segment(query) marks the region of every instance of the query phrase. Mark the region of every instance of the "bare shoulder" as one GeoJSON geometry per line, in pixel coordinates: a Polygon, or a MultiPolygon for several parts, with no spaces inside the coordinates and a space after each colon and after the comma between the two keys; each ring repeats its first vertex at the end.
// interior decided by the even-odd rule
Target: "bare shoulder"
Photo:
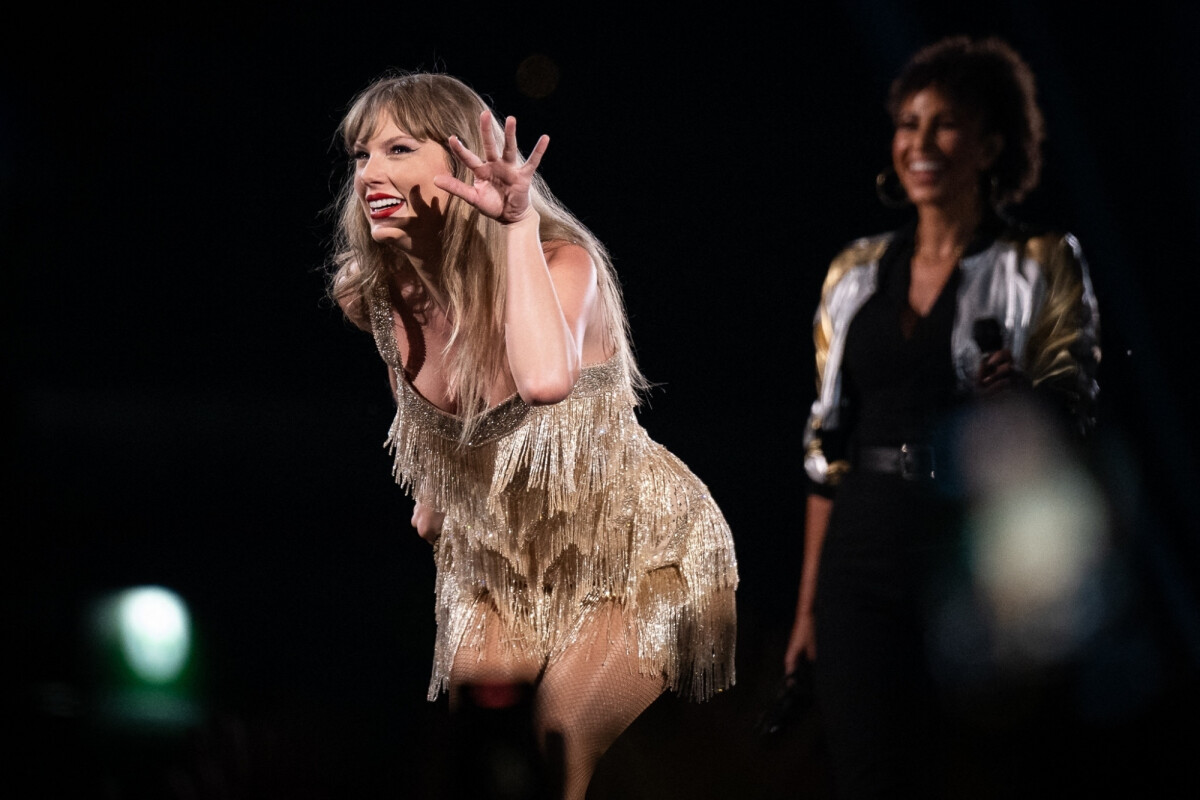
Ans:
{"type": "Polygon", "coordinates": [[[563,240],[550,240],[543,243],[543,252],[545,256],[547,265],[550,269],[556,271],[579,272],[583,274],[594,274],[596,266],[588,250],[579,244],[563,240]]]}

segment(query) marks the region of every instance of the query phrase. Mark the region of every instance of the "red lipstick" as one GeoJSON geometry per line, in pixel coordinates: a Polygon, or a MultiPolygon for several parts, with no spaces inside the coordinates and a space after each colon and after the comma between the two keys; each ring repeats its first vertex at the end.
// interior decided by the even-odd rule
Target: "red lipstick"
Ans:
{"type": "Polygon", "coordinates": [[[371,219],[381,219],[389,217],[402,208],[404,204],[402,200],[391,195],[378,193],[367,195],[365,198],[368,204],[368,212],[371,219]],[[375,201],[385,201],[388,200],[395,201],[388,205],[373,208],[369,205],[375,201]]]}

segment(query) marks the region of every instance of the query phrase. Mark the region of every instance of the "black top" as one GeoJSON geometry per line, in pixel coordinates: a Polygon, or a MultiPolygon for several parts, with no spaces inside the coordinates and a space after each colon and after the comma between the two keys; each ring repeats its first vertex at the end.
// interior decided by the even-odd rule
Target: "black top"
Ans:
{"type": "MultiPolygon", "coordinates": [[[[843,390],[849,413],[848,423],[850,454],[857,445],[892,446],[929,443],[935,436],[935,428],[963,399],[957,387],[951,351],[951,338],[956,312],[956,297],[961,275],[956,267],[926,317],[919,317],[908,303],[915,230],[915,223],[901,229],[879,261],[878,288],[855,315],[847,335],[842,368],[843,390]]],[[[1003,226],[1000,219],[987,218],[966,254],[986,249],[1003,226]]]]}

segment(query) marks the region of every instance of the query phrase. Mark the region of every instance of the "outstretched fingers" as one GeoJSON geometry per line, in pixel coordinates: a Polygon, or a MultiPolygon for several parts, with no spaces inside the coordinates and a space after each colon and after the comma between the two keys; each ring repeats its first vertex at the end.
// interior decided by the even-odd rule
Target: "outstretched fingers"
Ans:
{"type": "Polygon", "coordinates": [[[453,135],[449,138],[448,145],[454,155],[458,158],[471,170],[475,170],[479,167],[484,165],[485,162],[474,153],[456,136],[453,135]]]}
{"type": "Polygon", "coordinates": [[[477,201],[478,197],[478,190],[474,187],[450,175],[438,175],[433,178],[435,186],[474,205],[477,201]]]}
{"type": "MultiPolygon", "coordinates": [[[[505,142],[503,157],[505,161],[515,165],[519,155],[516,134],[516,117],[508,116],[505,121],[505,142]]],[[[536,170],[549,144],[549,136],[543,134],[538,140],[522,168],[521,171],[528,175],[536,170]]]]}
{"type": "Polygon", "coordinates": [[[503,159],[507,162],[516,164],[518,152],[516,137],[516,122],[515,117],[509,116],[505,118],[504,127],[504,140],[503,159]]]}
{"type": "Polygon", "coordinates": [[[548,147],[550,139],[549,135],[543,134],[538,140],[526,161],[526,166],[530,172],[536,171],[541,161],[543,155],[548,147]]]}
{"type": "Polygon", "coordinates": [[[448,149],[474,174],[469,185],[450,176],[435,177],[435,185],[475,206],[483,214],[506,223],[521,220],[530,206],[529,193],[533,175],[537,169],[548,147],[549,136],[541,135],[527,160],[522,161],[516,138],[516,119],[510,116],[505,119],[503,129],[504,144],[500,147],[496,137],[496,127],[491,111],[485,110],[479,116],[481,154],[473,153],[456,135],[448,139],[448,149]]]}
{"type": "MultiPolygon", "coordinates": [[[[487,163],[499,161],[516,166],[520,155],[517,143],[516,130],[517,122],[515,117],[511,116],[506,117],[503,125],[504,135],[503,149],[498,154],[494,132],[493,118],[490,111],[486,110],[480,114],[480,134],[484,158],[481,159],[465,147],[457,137],[451,137],[451,146],[468,167],[473,170],[487,163]]],[[[543,134],[538,140],[525,163],[524,171],[529,172],[536,170],[549,144],[549,136],[543,134]]]]}
{"type": "MultiPolygon", "coordinates": [[[[480,114],[479,124],[481,141],[483,146],[484,158],[487,162],[492,162],[498,160],[500,156],[497,151],[494,135],[493,117],[490,111],[486,110],[480,114]]],[[[506,133],[506,140],[505,153],[507,156],[507,130],[506,133]]]]}

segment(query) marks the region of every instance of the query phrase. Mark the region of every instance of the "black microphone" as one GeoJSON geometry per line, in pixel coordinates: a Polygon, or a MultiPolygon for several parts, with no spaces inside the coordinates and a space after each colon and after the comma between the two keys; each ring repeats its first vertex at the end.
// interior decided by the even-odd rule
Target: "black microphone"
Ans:
{"type": "Polygon", "coordinates": [[[999,321],[993,317],[975,319],[973,326],[973,339],[985,357],[1003,348],[1002,330],[999,321]]]}

